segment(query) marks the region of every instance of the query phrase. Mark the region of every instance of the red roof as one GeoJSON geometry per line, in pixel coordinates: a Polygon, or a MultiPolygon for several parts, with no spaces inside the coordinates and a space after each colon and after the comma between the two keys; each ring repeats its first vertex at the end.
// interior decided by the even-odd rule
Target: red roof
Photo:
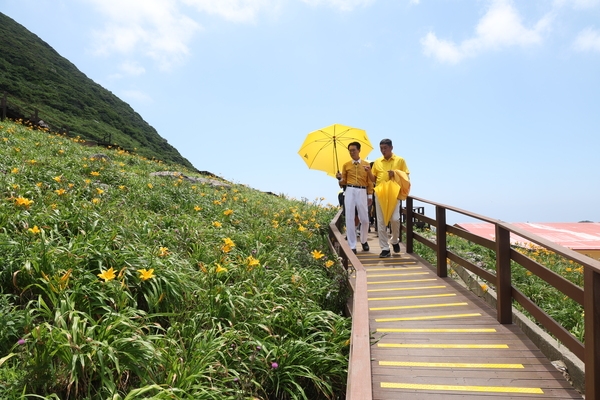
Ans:
{"type": "MultiPolygon", "coordinates": [[[[510,223],[523,230],[525,230],[552,242],[574,250],[600,250],[600,223],[591,223],[584,222],[580,223],[510,223]]],[[[458,223],[457,226],[479,236],[494,240],[495,238],[495,230],[494,225],[487,223],[458,223]]],[[[530,242],[517,235],[511,233],[511,243],[527,244],[530,242]]]]}

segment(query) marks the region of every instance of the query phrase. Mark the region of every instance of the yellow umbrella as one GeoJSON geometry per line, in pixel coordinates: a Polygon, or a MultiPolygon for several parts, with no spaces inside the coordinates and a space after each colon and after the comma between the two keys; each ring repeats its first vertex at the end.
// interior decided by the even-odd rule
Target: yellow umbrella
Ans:
{"type": "Polygon", "coordinates": [[[400,185],[393,180],[388,180],[384,182],[376,185],[374,189],[377,199],[377,201],[380,205],[383,214],[385,226],[389,223],[390,219],[397,204],[398,196],[400,189],[400,185]]]}
{"type": "Polygon", "coordinates": [[[361,158],[365,159],[369,153],[374,149],[365,131],[361,129],[346,126],[338,124],[335,124],[312,132],[307,135],[303,144],[298,152],[309,168],[326,172],[329,175],[334,177],[339,170],[340,166],[351,159],[347,148],[349,143],[358,141],[361,145],[361,158]]]}
{"type": "Polygon", "coordinates": [[[400,185],[400,189],[397,198],[401,200],[405,200],[408,196],[411,186],[409,178],[407,174],[403,171],[399,170],[394,170],[395,175],[394,180],[400,185]]]}

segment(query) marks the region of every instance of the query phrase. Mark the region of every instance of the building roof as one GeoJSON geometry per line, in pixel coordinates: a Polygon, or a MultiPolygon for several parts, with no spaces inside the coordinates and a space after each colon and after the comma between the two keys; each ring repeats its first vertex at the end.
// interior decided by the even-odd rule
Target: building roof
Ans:
{"type": "MultiPolygon", "coordinates": [[[[586,222],[578,223],[510,223],[513,225],[552,242],[574,250],[600,250],[600,223],[586,222]]],[[[479,236],[494,240],[495,238],[495,229],[493,224],[485,223],[458,223],[456,226],[479,236]]],[[[514,244],[528,245],[529,241],[517,235],[511,233],[510,240],[514,244]]]]}

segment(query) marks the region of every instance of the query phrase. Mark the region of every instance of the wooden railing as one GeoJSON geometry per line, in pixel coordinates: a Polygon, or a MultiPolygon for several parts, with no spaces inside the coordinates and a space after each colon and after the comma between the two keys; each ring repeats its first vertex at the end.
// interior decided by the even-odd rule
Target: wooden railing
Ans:
{"type": "MultiPolygon", "coordinates": [[[[37,108],[33,108],[33,114],[29,114],[30,116],[26,117],[27,113],[14,103],[11,106],[13,113],[20,114],[22,119],[31,126],[43,128],[48,128],[49,133],[50,132],[61,134],[71,138],[78,137],[71,133],[69,127],[63,125],[59,127],[55,124],[50,123],[48,119],[44,121],[39,117],[37,108]]],[[[131,149],[127,149],[113,143],[112,138],[112,133],[108,132],[103,134],[101,138],[97,138],[94,140],[87,140],[84,142],[88,145],[97,145],[103,147],[117,147],[132,153],[136,152],[131,149]]],[[[0,122],[4,121],[7,117],[8,112],[8,95],[5,90],[0,97],[0,122]]]]}
{"type": "Polygon", "coordinates": [[[342,210],[340,210],[329,225],[329,242],[332,250],[339,255],[347,271],[350,262],[354,267],[356,278],[351,286],[352,295],[348,303],[348,312],[352,319],[352,325],[346,397],[347,400],[372,400],[372,379],[371,370],[370,347],[369,315],[367,293],[367,282],[366,271],[356,256],[351,250],[341,232],[342,223],[342,210]]]}
{"type": "Polygon", "coordinates": [[[406,252],[412,254],[415,240],[435,251],[437,257],[436,266],[438,276],[447,277],[447,260],[454,262],[494,285],[497,295],[497,320],[503,324],[512,324],[512,300],[516,301],[535,318],[537,322],[561,342],[585,364],[585,394],[587,399],[600,399],[600,262],[554,243],[502,221],[492,219],[463,210],[416,197],[408,197],[403,212],[405,216],[401,230],[406,236],[406,252]],[[511,284],[511,262],[517,263],[579,304],[584,307],[585,345],[581,342],[529,298],[511,284]],[[564,257],[582,266],[584,270],[584,288],[577,286],[544,266],[519,253],[511,247],[510,238],[512,233],[564,257]],[[472,263],[447,248],[447,234],[452,234],[494,251],[496,255],[496,273],[491,272],[472,263]],[[447,211],[449,211],[495,225],[495,240],[490,240],[470,233],[465,230],[446,224],[447,211]],[[435,243],[416,232],[413,228],[418,221],[435,227],[435,243]],[[435,210],[435,219],[415,212],[415,201],[433,206],[435,210]]]}

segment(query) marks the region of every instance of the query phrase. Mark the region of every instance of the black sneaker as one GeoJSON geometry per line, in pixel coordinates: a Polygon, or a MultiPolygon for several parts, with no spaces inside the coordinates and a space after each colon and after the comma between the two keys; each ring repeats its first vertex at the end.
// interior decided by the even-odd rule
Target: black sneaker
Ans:
{"type": "Polygon", "coordinates": [[[351,249],[354,254],[358,254],[357,253],[356,249],[351,249]]]}
{"type": "Polygon", "coordinates": [[[395,243],[397,244],[392,244],[393,250],[396,253],[400,253],[400,247],[399,243],[395,243]]]}
{"type": "Polygon", "coordinates": [[[363,251],[368,252],[370,248],[369,247],[368,242],[363,243],[361,244],[362,246],[363,251]]]}
{"type": "Polygon", "coordinates": [[[379,258],[387,258],[391,257],[391,254],[389,250],[384,250],[380,253],[379,258]]]}

